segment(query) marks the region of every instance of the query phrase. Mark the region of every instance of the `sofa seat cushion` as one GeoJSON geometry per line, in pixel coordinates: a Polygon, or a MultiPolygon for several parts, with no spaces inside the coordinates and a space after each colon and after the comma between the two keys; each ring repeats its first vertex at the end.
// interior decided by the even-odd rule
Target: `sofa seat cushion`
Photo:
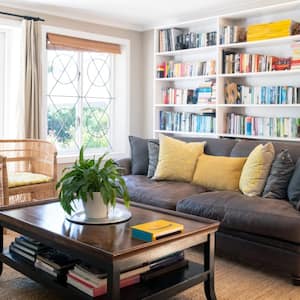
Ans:
{"type": "Polygon", "coordinates": [[[8,176],[8,187],[10,188],[14,187],[23,186],[48,182],[52,180],[52,178],[48,176],[41,174],[37,173],[25,172],[19,172],[15,173],[9,173],[8,176]]]}
{"type": "Polygon", "coordinates": [[[207,192],[189,197],[178,202],[176,209],[182,212],[187,213],[220,221],[222,227],[234,230],[265,236],[300,244],[300,213],[288,202],[283,200],[279,201],[274,199],[267,199],[259,197],[251,197],[243,195],[239,192],[225,191],[220,192],[207,192]]]}
{"type": "Polygon", "coordinates": [[[123,177],[125,181],[128,188],[129,194],[132,201],[174,210],[178,201],[194,194],[195,194],[207,191],[203,187],[194,185],[188,183],[171,181],[155,181],[150,179],[145,176],[139,175],[128,175],[123,177]]]}

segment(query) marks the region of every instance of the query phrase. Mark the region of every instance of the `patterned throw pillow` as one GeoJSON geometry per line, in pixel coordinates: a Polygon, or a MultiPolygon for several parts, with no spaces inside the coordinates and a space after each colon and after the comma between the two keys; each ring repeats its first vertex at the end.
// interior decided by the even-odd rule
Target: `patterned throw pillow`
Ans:
{"type": "Polygon", "coordinates": [[[289,182],[294,170],[295,165],[288,150],[286,149],[280,152],[277,156],[272,165],[269,177],[268,176],[267,182],[264,189],[263,197],[267,198],[282,199],[287,199],[287,190],[289,182]]]}
{"type": "Polygon", "coordinates": [[[274,147],[272,143],[268,143],[264,145],[261,144],[255,147],[249,155],[243,168],[242,171],[239,184],[239,187],[242,193],[248,196],[260,196],[264,188],[270,169],[271,165],[273,161],[275,152],[274,147]]]}
{"type": "Polygon", "coordinates": [[[154,176],[156,168],[158,163],[159,151],[159,144],[155,142],[151,141],[148,141],[148,151],[149,161],[147,177],[151,178],[154,176]]]}

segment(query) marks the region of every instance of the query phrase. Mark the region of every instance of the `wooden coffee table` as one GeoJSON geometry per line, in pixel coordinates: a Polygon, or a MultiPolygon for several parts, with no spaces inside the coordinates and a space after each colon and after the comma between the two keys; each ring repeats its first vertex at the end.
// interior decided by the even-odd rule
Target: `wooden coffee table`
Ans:
{"type": "Polygon", "coordinates": [[[131,206],[132,218],[127,222],[111,225],[80,225],[72,223],[66,220],[62,208],[57,200],[45,200],[45,201],[12,206],[1,209],[0,216],[0,275],[2,271],[2,263],[6,264],[36,281],[56,290],[68,299],[90,299],[92,298],[69,285],[60,283],[46,273],[37,269],[33,265],[11,255],[7,249],[3,249],[3,228],[7,228],[40,241],[45,244],[70,254],[83,261],[106,271],[108,275],[108,293],[95,299],[166,299],[186,289],[203,282],[207,299],[216,299],[214,288],[214,266],[215,236],[219,223],[215,221],[190,215],[133,203],[131,206]],[[120,271],[140,265],[146,262],[155,260],[178,251],[184,250],[200,244],[204,244],[204,264],[189,262],[188,267],[176,270],[153,279],[120,289],[120,271]],[[142,242],[131,237],[130,226],[158,219],[164,219],[184,224],[184,232],[152,242],[142,242]]]}

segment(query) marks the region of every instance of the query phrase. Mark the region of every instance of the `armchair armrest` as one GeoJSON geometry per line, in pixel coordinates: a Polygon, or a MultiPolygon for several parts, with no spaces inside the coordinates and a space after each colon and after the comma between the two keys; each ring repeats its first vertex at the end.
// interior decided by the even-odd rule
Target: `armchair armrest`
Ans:
{"type": "Polygon", "coordinates": [[[6,205],[8,205],[8,181],[7,172],[6,157],[0,155],[0,204],[1,206],[6,205]]]}
{"type": "Polygon", "coordinates": [[[123,176],[128,175],[132,174],[131,173],[131,159],[129,158],[125,158],[123,159],[117,160],[116,162],[121,169],[121,173],[123,176]]]}

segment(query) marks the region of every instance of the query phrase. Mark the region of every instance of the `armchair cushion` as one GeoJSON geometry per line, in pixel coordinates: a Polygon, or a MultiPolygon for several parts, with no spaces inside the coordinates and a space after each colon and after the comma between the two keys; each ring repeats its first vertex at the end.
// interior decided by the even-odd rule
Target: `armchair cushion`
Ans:
{"type": "Polygon", "coordinates": [[[12,173],[8,174],[8,188],[22,186],[26,185],[42,183],[51,181],[53,179],[50,177],[42,174],[27,172],[19,172],[15,173],[12,173]]]}

